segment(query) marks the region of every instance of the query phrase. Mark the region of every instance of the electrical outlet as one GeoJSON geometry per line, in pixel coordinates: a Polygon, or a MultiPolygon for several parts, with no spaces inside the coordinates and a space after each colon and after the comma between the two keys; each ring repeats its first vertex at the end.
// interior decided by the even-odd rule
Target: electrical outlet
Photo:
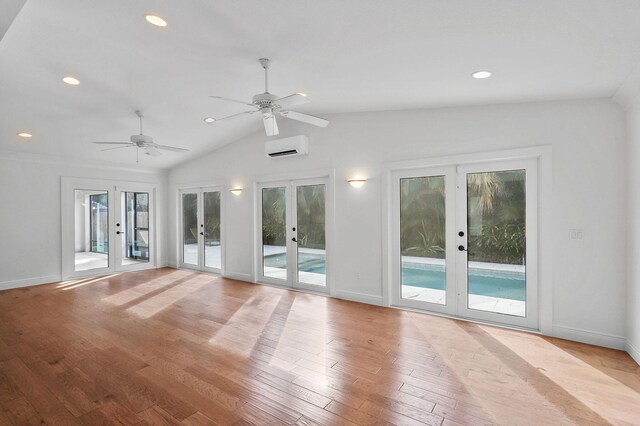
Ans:
{"type": "Polygon", "coordinates": [[[576,241],[580,241],[584,239],[584,229],[569,229],[569,236],[570,240],[576,241]]]}

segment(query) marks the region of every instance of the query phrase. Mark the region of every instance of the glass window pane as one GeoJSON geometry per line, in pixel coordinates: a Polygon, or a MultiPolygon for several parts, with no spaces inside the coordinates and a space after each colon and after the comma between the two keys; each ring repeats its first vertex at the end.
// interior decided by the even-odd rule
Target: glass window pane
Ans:
{"type": "Polygon", "coordinates": [[[107,191],[75,190],[74,195],[75,257],[75,271],[82,271],[109,267],[109,225],[108,196],[107,191]]]}
{"type": "Polygon", "coordinates": [[[134,192],[125,192],[122,194],[123,204],[123,214],[124,222],[121,228],[117,228],[124,234],[121,234],[122,260],[122,265],[129,265],[139,263],[145,263],[149,261],[149,198],[148,193],[134,192]]]}
{"type": "Polygon", "coordinates": [[[262,188],[262,233],[263,255],[263,276],[286,280],[287,276],[286,224],[286,188],[281,187],[277,188],[262,188]]]}
{"type": "Polygon", "coordinates": [[[326,286],[326,256],[325,233],[325,184],[298,186],[296,191],[297,221],[297,260],[298,282],[326,286]]]}
{"type": "Polygon", "coordinates": [[[445,240],[445,176],[429,176],[406,178],[400,179],[400,237],[401,259],[401,298],[446,305],[445,240]]]}
{"type": "Polygon", "coordinates": [[[183,250],[183,264],[198,265],[198,208],[197,193],[183,193],[182,198],[183,250]]]}
{"type": "Polygon", "coordinates": [[[221,269],[221,249],[220,236],[221,216],[220,211],[221,207],[220,202],[220,191],[214,192],[204,192],[204,218],[205,266],[212,268],[221,269]]]}
{"type": "Polygon", "coordinates": [[[468,280],[468,308],[523,317],[526,316],[526,284],[525,263],[526,259],[525,194],[525,170],[473,173],[467,174],[468,280]]]}

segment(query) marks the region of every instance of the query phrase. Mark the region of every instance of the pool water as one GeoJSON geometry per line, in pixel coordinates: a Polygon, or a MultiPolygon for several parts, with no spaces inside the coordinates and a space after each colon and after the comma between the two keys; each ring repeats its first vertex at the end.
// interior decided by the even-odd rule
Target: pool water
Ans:
{"type": "MultiPolygon", "coordinates": [[[[469,268],[469,294],[488,296],[519,301],[525,301],[525,274],[506,271],[469,268]]],[[[444,266],[410,262],[402,262],[402,285],[440,290],[445,290],[445,271],[444,266]]],[[[326,274],[326,263],[324,254],[312,253],[299,253],[299,271],[326,274]]],[[[286,253],[266,256],[264,260],[265,266],[282,269],[286,268],[286,253]]]]}
{"type": "MultiPolygon", "coordinates": [[[[493,270],[474,268],[469,268],[469,293],[475,295],[480,295],[513,300],[520,301],[525,301],[525,274],[507,271],[493,270]]],[[[441,290],[445,290],[445,271],[444,266],[407,262],[403,262],[402,271],[402,281],[403,285],[441,290]]]]}
{"type": "MultiPolygon", "coordinates": [[[[298,258],[299,270],[305,272],[310,272],[320,274],[326,274],[326,262],[324,254],[306,253],[299,253],[298,258]]],[[[264,266],[283,269],[286,269],[286,254],[284,253],[266,256],[264,259],[264,266]]]]}

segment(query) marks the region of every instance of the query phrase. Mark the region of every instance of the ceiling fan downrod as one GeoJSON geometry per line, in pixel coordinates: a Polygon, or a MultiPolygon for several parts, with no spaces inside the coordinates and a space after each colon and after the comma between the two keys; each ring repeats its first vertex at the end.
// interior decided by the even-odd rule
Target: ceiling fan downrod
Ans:
{"type": "Polygon", "coordinates": [[[259,61],[265,71],[265,93],[269,93],[268,88],[268,71],[270,64],[270,60],[266,58],[260,58],[259,61]]]}

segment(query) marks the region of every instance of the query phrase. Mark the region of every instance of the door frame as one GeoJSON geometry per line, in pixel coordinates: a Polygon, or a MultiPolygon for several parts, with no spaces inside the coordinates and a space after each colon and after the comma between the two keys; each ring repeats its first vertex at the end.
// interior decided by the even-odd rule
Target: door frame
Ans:
{"type": "MultiPolygon", "coordinates": [[[[382,273],[383,279],[383,305],[394,306],[392,298],[392,288],[394,284],[393,230],[394,226],[393,205],[393,173],[397,171],[458,165],[463,166],[469,164],[494,162],[501,161],[534,159],[538,161],[537,174],[537,243],[538,266],[537,270],[538,282],[537,331],[550,335],[553,330],[553,230],[552,215],[553,211],[552,186],[552,146],[544,145],[512,149],[470,153],[385,163],[383,167],[382,203],[383,251],[382,273]]],[[[446,316],[451,314],[426,311],[446,316]]],[[[479,320],[478,322],[492,322],[479,320]]]]}
{"type": "Polygon", "coordinates": [[[116,200],[116,194],[120,192],[120,188],[133,188],[142,192],[148,192],[150,196],[150,212],[149,216],[150,226],[149,234],[150,242],[149,262],[125,269],[131,271],[136,270],[155,269],[157,265],[158,254],[156,240],[156,222],[157,209],[151,205],[151,199],[155,203],[157,199],[158,183],[152,183],[97,179],[68,177],[64,176],[61,179],[61,274],[63,280],[96,276],[125,271],[117,266],[116,240],[115,227],[116,219],[120,214],[116,200]],[[109,212],[108,216],[109,232],[109,242],[108,267],[83,271],[75,271],[75,201],[74,197],[76,189],[93,190],[100,190],[108,193],[109,212]]]}
{"type": "MultiPolygon", "coordinates": [[[[129,192],[148,193],[149,197],[149,261],[146,263],[151,263],[153,258],[153,264],[155,268],[155,257],[151,250],[153,247],[155,252],[156,241],[155,234],[156,224],[155,219],[156,213],[155,194],[155,190],[150,190],[148,186],[139,184],[128,183],[115,186],[114,200],[115,214],[113,215],[114,219],[114,224],[118,214],[122,215],[122,193],[129,192]]],[[[121,237],[116,237],[115,258],[115,271],[120,272],[131,271],[143,269],[144,263],[128,265],[123,265],[121,237]]],[[[121,225],[120,229],[124,229],[123,218],[120,216],[121,225]]],[[[114,232],[118,230],[114,227],[114,232]]]]}
{"type": "Polygon", "coordinates": [[[525,227],[526,231],[525,244],[526,255],[525,278],[525,308],[526,316],[522,317],[468,308],[468,270],[467,251],[455,250],[456,275],[458,287],[458,297],[457,316],[467,319],[499,323],[504,325],[520,327],[534,330],[538,330],[538,290],[539,286],[538,277],[538,208],[537,204],[538,196],[538,159],[517,159],[515,160],[503,160],[492,162],[471,163],[458,166],[456,172],[456,203],[457,207],[455,219],[456,225],[456,231],[462,231],[466,234],[462,237],[456,235],[452,241],[454,247],[461,245],[468,247],[467,241],[468,237],[467,220],[468,216],[466,173],[494,172],[516,170],[525,170],[525,227]]]}
{"type": "Polygon", "coordinates": [[[257,201],[256,205],[257,221],[258,219],[257,228],[258,232],[256,236],[256,282],[288,288],[292,287],[292,278],[290,272],[290,266],[294,260],[290,249],[291,243],[290,239],[291,237],[290,224],[287,219],[291,217],[292,211],[292,207],[290,201],[292,188],[289,180],[284,181],[275,181],[263,183],[257,183],[256,188],[256,193],[257,201]],[[285,225],[286,233],[285,242],[287,269],[286,267],[287,278],[283,280],[273,277],[264,276],[262,234],[260,231],[262,228],[262,190],[268,188],[285,188],[285,225]]]}
{"type": "Polygon", "coordinates": [[[455,256],[456,256],[453,237],[456,231],[456,221],[449,218],[455,218],[456,196],[456,173],[455,166],[435,166],[437,167],[416,168],[401,170],[394,170],[391,174],[392,184],[392,218],[391,243],[393,247],[390,254],[391,263],[390,267],[392,276],[397,278],[401,276],[400,227],[400,180],[405,178],[420,177],[445,176],[445,240],[446,244],[445,251],[445,281],[446,285],[444,305],[401,298],[401,277],[398,285],[391,285],[390,291],[391,305],[424,310],[450,315],[456,315],[456,302],[457,298],[455,256]]]}
{"type": "MultiPolygon", "coordinates": [[[[254,271],[253,275],[255,283],[276,286],[290,289],[335,296],[334,278],[335,274],[334,268],[335,244],[335,169],[328,169],[297,173],[290,173],[273,175],[257,176],[253,179],[254,207],[254,260],[253,265],[254,271]],[[294,287],[291,275],[288,273],[287,280],[276,280],[262,277],[262,261],[261,188],[286,185],[288,194],[291,192],[291,182],[311,182],[324,180],[325,187],[325,216],[326,284],[323,289],[318,286],[299,283],[294,287]]],[[[288,236],[287,243],[288,253],[287,262],[296,262],[295,256],[292,256],[292,250],[289,250],[290,238],[290,229],[286,232],[288,236]]],[[[290,202],[286,209],[293,209],[290,202]]],[[[292,212],[287,211],[291,218],[292,212]]],[[[287,195],[288,199],[292,197],[287,195]]]]}
{"type": "Polygon", "coordinates": [[[196,185],[186,185],[178,187],[176,194],[177,236],[176,255],[177,253],[176,263],[179,268],[224,275],[225,267],[225,255],[226,250],[225,237],[226,232],[225,217],[225,203],[226,195],[224,186],[220,184],[200,184],[196,185]],[[197,222],[202,225],[204,218],[204,192],[220,192],[220,235],[221,257],[221,268],[205,267],[204,237],[198,233],[198,265],[186,264],[183,261],[183,226],[182,203],[182,195],[185,193],[195,193],[197,196],[197,222]]]}

